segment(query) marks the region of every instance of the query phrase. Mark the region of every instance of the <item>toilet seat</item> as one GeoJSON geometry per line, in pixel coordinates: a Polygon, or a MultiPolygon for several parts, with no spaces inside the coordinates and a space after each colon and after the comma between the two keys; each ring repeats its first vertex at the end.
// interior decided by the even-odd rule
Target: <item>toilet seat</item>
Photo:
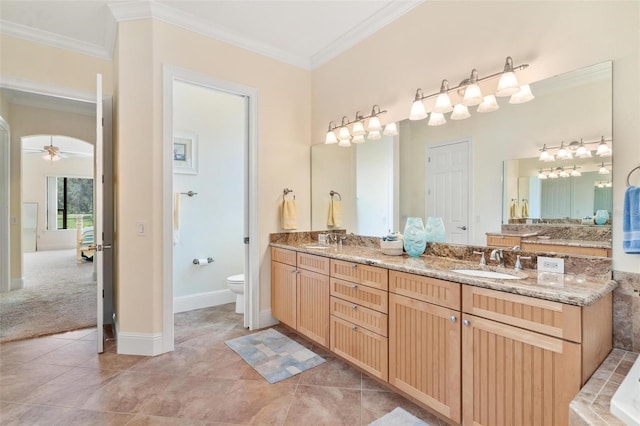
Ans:
{"type": "Polygon", "coordinates": [[[227,280],[227,282],[237,284],[244,283],[245,279],[244,274],[236,274],[238,275],[233,275],[228,277],[227,280]]]}

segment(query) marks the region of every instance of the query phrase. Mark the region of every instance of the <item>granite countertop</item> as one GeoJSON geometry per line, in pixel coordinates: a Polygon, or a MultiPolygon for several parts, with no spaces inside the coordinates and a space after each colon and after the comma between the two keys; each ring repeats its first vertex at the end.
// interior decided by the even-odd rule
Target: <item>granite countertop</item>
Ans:
{"type": "Polygon", "coordinates": [[[284,243],[272,241],[271,246],[352,262],[382,267],[389,269],[502,291],[578,306],[587,306],[591,305],[612,291],[618,285],[608,277],[587,276],[580,274],[562,274],[538,272],[534,269],[526,269],[517,272],[511,268],[501,268],[479,265],[479,263],[436,256],[423,256],[416,258],[409,257],[405,254],[401,256],[383,255],[379,248],[354,245],[332,246],[325,248],[312,248],[320,245],[315,241],[293,241],[284,243]],[[451,269],[481,269],[512,274],[522,277],[522,279],[512,280],[481,278],[452,272],[451,269]]]}
{"type": "Polygon", "coordinates": [[[585,240],[563,239],[556,239],[552,238],[548,239],[534,238],[530,238],[521,240],[522,243],[535,244],[556,245],[569,246],[591,248],[598,248],[611,249],[611,241],[589,241],[585,240]]]}
{"type": "Polygon", "coordinates": [[[538,231],[530,232],[510,232],[506,231],[508,232],[487,232],[486,235],[489,236],[496,236],[517,237],[522,237],[522,238],[535,236],[538,235],[538,231]]]}

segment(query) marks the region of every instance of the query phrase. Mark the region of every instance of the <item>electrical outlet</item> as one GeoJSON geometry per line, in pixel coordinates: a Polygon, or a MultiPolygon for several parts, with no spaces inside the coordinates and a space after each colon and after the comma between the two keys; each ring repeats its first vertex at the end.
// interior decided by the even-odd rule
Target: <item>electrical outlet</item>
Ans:
{"type": "Polygon", "coordinates": [[[564,274],[564,259],[554,258],[539,256],[537,259],[537,271],[552,272],[564,274]]]}

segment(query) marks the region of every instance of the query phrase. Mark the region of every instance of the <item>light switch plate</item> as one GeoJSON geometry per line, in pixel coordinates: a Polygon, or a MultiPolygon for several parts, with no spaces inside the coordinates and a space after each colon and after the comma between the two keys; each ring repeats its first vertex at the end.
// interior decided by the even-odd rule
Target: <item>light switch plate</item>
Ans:
{"type": "Polygon", "coordinates": [[[537,259],[537,270],[541,272],[551,272],[564,274],[564,259],[554,258],[539,256],[537,259]]]}

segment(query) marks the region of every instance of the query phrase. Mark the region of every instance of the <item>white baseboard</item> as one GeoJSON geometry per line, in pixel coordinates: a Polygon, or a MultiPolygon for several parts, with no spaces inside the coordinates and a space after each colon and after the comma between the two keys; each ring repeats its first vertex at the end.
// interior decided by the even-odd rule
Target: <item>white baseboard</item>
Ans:
{"type": "Polygon", "coordinates": [[[221,290],[199,293],[185,296],[175,297],[173,303],[174,314],[209,307],[235,302],[237,296],[228,289],[221,290]]]}
{"type": "Polygon", "coordinates": [[[258,322],[258,328],[263,328],[275,325],[279,323],[279,321],[271,315],[271,309],[268,309],[260,311],[258,322]]]}
{"type": "Polygon", "coordinates": [[[16,279],[12,279],[10,283],[10,290],[14,290],[23,289],[24,287],[24,278],[20,278],[16,279]]]}
{"type": "Polygon", "coordinates": [[[117,349],[117,354],[148,356],[154,356],[163,353],[162,348],[163,339],[162,338],[162,333],[148,333],[126,332],[118,332],[117,349]]]}

